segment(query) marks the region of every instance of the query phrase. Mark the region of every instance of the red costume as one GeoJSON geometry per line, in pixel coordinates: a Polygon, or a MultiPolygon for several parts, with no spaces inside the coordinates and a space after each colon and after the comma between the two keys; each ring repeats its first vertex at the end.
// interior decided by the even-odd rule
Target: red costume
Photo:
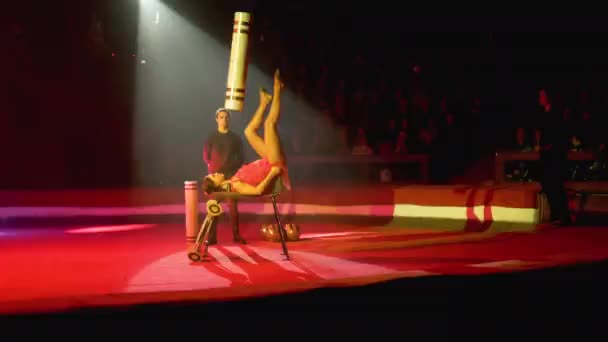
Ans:
{"type": "Polygon", "coordinates": [[[273,166],[278,166],[282,168],[282,172],[281,176],[284,184],[289,190],[291,188],[286,168],[282,164],[278,163],[272,164],[265,158],[259,159],[250,163],[243,165],[231,179],[232,181],[237,179],[242,182],[254,186],[256,186],[262,182],[266,178],[270,171],[273,166]]]}

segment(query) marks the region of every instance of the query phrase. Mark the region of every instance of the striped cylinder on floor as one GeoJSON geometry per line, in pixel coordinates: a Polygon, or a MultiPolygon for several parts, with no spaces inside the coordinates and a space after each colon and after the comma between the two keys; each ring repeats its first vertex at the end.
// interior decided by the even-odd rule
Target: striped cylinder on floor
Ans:
{"type": "Polygon", "coordinates": [[[194,244],[200,228],[198,223],[199,219],[199,196],[198,181],[185,181],[185,213],[186,235],[186,242],[187,248],[191,248],[194,244]]]}

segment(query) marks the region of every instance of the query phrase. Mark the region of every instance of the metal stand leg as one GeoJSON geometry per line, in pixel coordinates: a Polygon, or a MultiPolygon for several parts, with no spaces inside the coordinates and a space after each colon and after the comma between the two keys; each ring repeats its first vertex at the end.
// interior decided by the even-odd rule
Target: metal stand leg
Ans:
{"type": "Polygon", "coordinates": [[[285,231],[283,226],[280,221],[277,208],[275,196],[270,197],[272,200],[274,212],[275,219],[277,223],[279,232],[281,238],[281,242],[283,251],[283,255],[287,256],[286,257],[286,261],[290,259],[287,248],[285,240],[286,231],[285,231]]]}
{"type": "Polygon", "coordinates": [[[207,231],[208,231],[210,227],[209,216],[206,216],[204,221],[202,225],[196,240],[195,242],[195,246],[196,250],[198,250],[202,241],[204,241],[203,238],[208,234],[207,231]]]}
{"type": "Polygon", "coordinates": [[[218,201],[214,200],[208,200],[207,203],[207,214],[195,241],[194,245],[188,252],[188,258],[192,261],[196,262],[202,259],[207,257],[209,244],[208,237],[211,231],[212,226],[216,217],[222,214],[222,210],[220,206],[218,201]],[[201,243],[205,243],[205,247],[203,256],[201,257],[199,250],[200,250],[201,243]]]}
{"type": "Polygon", "coordinates": [[[201,257],[199,251],[202,240],[206,243],[205,254],[203,257],[206,257],[206,254],[208,246],[206,238],[209,233],[214,217],[207,215],[196,238],[195,243],[192,250],[188,253],[188,258],[193,261],[200,261],[201,257]]]}
{"type": "Polygon", "coordinates": [[[205,246],[204,252],[203,254],[203,258],[206,258],[208,255],[209,242],[208,237],[211,231],[212,226],[215,219],[215,218],[213,215],[209,220],[208,229],[207,227],[206,232],[204,235],[203,239],[205,246]]]}

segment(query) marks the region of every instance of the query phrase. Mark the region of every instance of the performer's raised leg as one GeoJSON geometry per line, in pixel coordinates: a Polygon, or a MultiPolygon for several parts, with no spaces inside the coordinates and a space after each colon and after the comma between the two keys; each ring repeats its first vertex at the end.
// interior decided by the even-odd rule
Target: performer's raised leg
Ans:
{"type": "Polygon", "coordinates": [[[264,140],[266,153],[266,157],[271,164],[283,162],[283,158],[280,138],[277,129],[277,124],[280,117],[280,110],[281,92],[284,85],[280,78],[280,73],[277,68],[274,75],[274,93],[272,99],[271,107],[268,115],[264,123],[264,140]]]}
{"type": "Polygon", "coordinates": [[[267,155],[266,146],[263,140],[257,132],[257,130],[261,127],[263,120],[263,116],[267,106],[272,101],[272,95],[268,94],[262,87],[260,90],[260,102],[258,107],[256,111],[252,117],[249,123],[245,129],[244,133],[248,141],[253,148],[260,157],[261,158],[265,158],[267,155]]]}

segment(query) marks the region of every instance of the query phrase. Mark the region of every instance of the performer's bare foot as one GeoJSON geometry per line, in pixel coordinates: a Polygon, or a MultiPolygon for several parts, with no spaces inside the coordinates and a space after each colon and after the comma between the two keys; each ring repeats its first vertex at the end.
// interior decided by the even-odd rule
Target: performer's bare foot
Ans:
{"type": "Polygon", "coordinates": [[[263,103],[270,103],[272,99],[272,95],[265,89],[262,87],[261,87],[259,92],[260,94],[260,102],[263,103]]]}
{"type": "Polygon", "coordinates": [[[274,88],[275,92],[278,91],[284,87],[284,83],[282,81],[280,77],[280,73],[279,69],[276,69],[274,75],[274,88]]]}

